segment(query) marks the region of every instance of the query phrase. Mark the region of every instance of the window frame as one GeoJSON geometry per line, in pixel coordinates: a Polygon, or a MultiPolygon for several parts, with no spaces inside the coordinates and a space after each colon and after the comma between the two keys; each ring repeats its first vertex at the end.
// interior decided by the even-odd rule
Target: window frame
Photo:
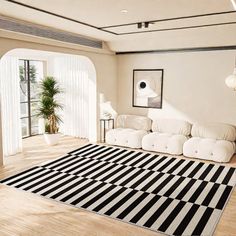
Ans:
{"type": "Polygon", "coordinates": [[[38,61],[42,63],[43,67],[43,75],[44,73],[44,61],[40,60],[36,60],[32,59],[33,60],[27,59],[19,59],[19,61],[23,61],[24,71],[24,75],[26,80],[27,86],[27,94],[26,96],[27,100],[25,101],[20,101],[20,107],[22,103],[23,104],[27,104],[27,113],[25,117],[25,115],[20,117],[21,121],[23,119],[27,119],[28,121],[28,128],[27,126],[28,134],[25,136],[22,135],[22,139],[38,135],[40,134],[33,134],[32,131],[32,117],[34,117],[37,115],[32,115],[31,112],[31,104],[34,103],[38,103],[39,101],[40,100],[31,99],[31,89],[30,70],[30,62],[33,61],[38,61]]]}

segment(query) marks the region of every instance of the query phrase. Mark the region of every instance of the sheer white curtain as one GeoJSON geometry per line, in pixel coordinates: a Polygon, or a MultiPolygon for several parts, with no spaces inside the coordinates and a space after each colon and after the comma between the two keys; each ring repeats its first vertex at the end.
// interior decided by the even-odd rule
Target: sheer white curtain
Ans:
{"type": "Polygon", "coordinates": [[[1,105],[2,125],[3,147],[3,152],[6,156],[15,154],[22,151],[22,135],[21,131],[20,108],[20,95],[19,72],[19,61],[17,57],[4,56],[0,61],[0,93],[1,105]]]}
{"type": "Polygon", "coordinates": [[[90,65],[86,59],[87,58],[76,56],[66,56],[54,58],[54,75],[59,82],[61,86],[64,91],[61,97],[61,101],[64,105],[62,116],[63,122],[60,127],[60,131],[66,135],[70,135],[75,137],[88,138],[89,136],[89,108],[90,78],[90,72],[91,74],[90,65]]]}

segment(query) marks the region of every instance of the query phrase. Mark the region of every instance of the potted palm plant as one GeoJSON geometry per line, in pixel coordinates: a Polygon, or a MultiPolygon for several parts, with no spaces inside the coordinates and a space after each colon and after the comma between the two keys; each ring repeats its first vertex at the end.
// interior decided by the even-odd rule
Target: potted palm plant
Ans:
{"type": "Polygon", "coordinates": [[[46,143],[50,145],[54,145],[58,143],[60,135],[58,132],[59,128],[58,126],[60,122],[63,122],[58,114],[58,111],[63,108],[61,104],[57,101],[57,97],[62,91],[59,86],[58,83],[54,77],[48,76],[47,75],[40,83],[40,94],[39,92],[40,97],[39,106],[37,115],[42,118],[44,119],[45,127],[45,131],[44,135],[46,143]]]}

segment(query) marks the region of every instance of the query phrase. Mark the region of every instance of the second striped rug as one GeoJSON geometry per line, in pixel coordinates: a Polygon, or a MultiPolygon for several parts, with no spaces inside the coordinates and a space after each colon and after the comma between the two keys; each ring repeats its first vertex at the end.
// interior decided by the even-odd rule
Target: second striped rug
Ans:
{"type": "Polygon", "coordinates": [[[203,162],[182,159],[127,149],[93,144],[88,144],[62,157],[45,164],[40,165],[0,181],[0,183],[7,185],[81,208],[101,214],[149,229],[171,235],[212,235],[235,184],[235,168],[214,164],[207,164],[203,162]]]}

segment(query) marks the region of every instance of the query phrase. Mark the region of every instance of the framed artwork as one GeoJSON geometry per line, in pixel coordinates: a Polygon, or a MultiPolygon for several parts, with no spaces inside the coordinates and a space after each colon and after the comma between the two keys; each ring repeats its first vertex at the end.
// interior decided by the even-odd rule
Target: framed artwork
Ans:
{"type": "Polygon", "coordinates": [[[162,69],[134,69],[133,72],[133,96],[132,103],[133,107],[155,108],[162,108],[163,86],[163,78],[164,70],[162,69]]]}

